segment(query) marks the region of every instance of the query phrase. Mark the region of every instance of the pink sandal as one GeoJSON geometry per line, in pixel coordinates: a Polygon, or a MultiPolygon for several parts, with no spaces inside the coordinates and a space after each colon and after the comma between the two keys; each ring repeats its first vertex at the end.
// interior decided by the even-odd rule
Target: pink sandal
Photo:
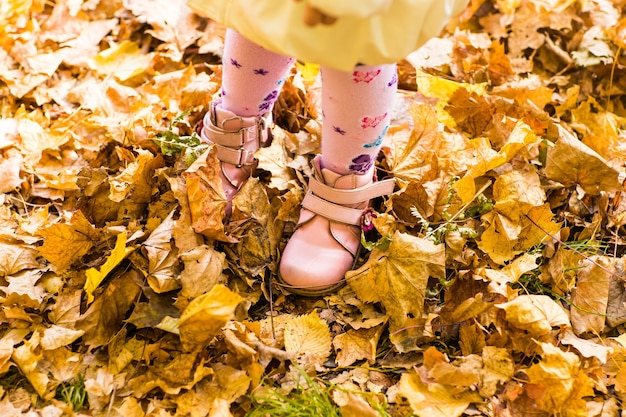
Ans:
{"type": "Polygon", "coordinates": [[[314,175],[309,181],[309,188],[303,200],[298,224],[282,255],[278,276],[279,284],[293,293],[306,296],[320,296],[333,292],[345,284],[344,274],[354,266],[360,245],[361,221],[364,211],[368,208],[370,199],[393,193],[395,182],[392,178],[374,183],[371,174],[360,175],[354,174],[341,175],[320,166],[320,155],[314,159],[314,175]]]}

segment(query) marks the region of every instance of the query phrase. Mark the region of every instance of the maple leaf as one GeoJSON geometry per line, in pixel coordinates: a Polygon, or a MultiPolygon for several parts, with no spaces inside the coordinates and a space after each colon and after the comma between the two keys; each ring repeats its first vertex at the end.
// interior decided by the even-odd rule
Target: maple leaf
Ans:
{"type": "Polygon", "coordinates": [[[545,173],[548,178],[561,183],[566,186],[580,185],[585,192],[595,195],[601,191],[616,191],[622,189],[618,179],[618,173],[614,168],[610,167],[602,157],[582,143],[563,127],[559,127],[559,140],[548,151],[546,161],[545,173]]]}
{"type": "Polygon", "coordinates": [[[99,239],[101,232],[92,226],[80,210],[73,214],[69,224],[54,224],[40,231],[40,233],[44,239],[43,245],[39,248],[39,252],[59,270],[63,270],[69,267],[76,261],[89,252],[95,242],[99,239]]]}
{"type": "Polygon", "coordinates": [[[84,331],[83,342],[87,345],[95,348],[106,344],[117,332],[127,313],[134,304],[141,289],[136,282],[141,282],[140,273],[134,270],[131,270],[119,276],[113,277],[107,284],[103,292],[89,307],[80,317],[76,323],[76,329],[84,331]]]}
{"type": "Polygon", "coordinates": [[[362,329],[358,330],[350,329],[346,332],[336,336],[333,340],[333,347],[338,352],[336,361],[338,366],[342,368],[351,365],[356,361],[365,359],[371,364],[375,362],[376,353],[379,339],[383,329],[382,325],[368,329],[362,329]]]}
{"type": "Polygon", "coordinates": [[[223,222],[227,204],[221,180],[219,176],[220,164],[217,158],[217,151],[216,147],[210,147],[204,154],[200,156],[188,170],[183,174],[187,185],[188,198],[193,227],[195,231],[209,238],[229,242],[235,242],[233,238],[226,236],[223,222]]]}
{"type": "MultiPolygon", "coordinates": [[[[366,263],[356,271],[349,271],[346,275],[347,282],[361,300],[368,303],[379,302],[383,305],[387,314],[390,318],[392,332],[402,327],[410,317],[421,318],[424,310],[424,300],[426,287],[429,277],[441,278],[445,276],[445,254],[443,245],[436,245],[429,241],[396,231],[387,250],[374,249],[366,263]]],[[[401,340],[397,340],[393,343],[400,349],[401,340]]]]}
{"type": "Polygon", "coordinates": [[[576,308],[572,309],[571,314],[572,327],[575,333],[579,335],[589,332],[596,334],[602,333],[605,329],[606,314],[610,292],[610,284],[614,277],[616,266],[619,260],[603,256],[593,256],[588,259],[583,260],[581,267],[577,274],[577,279],[576,286],[572,291],[571,301],[576,308]]]}
{"type": "Polygon", "coordinates": [[[176,248],[172,243],[172,239],[174,227],[173,211],[150,235],[142,245],[142,249],[147,255],[149,263],[148,266],[148,283],[153,290],[158,293],[162,293],[178,289],[181,285],[177,277],[179,273],[178,262],[179,262],[178,255],[176,248]]]}
{"type": "Polygon", "coordinates": [[[476,158],[473,165],[469,167],[467,173],[458,181],[453,185],[464,203],[466,203],[474,198],[476,189],[474,180],[491,170],[501,166],[512,159],[517,153],[527,145],[535,143],[538,139],[530,127],[522,121],[518,121],[504,146],[498,151],[493,150],[487,138],[479,138],[471,141],[475,148],[476,158]]]}
{"type": "Polygon", "coordinates": [[[6,243],[0,242],[0,276],[14,275],[23,270],[28,269],[34,269],[41,266],[37,260],[37,253],[34,249],[21,245],[10,245],[6,243]]]}

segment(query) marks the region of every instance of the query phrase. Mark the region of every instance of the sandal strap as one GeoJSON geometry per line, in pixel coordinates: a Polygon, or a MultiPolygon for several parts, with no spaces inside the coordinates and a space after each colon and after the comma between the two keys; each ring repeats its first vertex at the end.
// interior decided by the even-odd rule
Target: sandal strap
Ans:
{"type": "Polygon", "coordinates": [[[308,210],[332,221],[357,226],[361,226],[361,220],[364,210],[344,206],[362,203],[383,195],[392,194],[395,183],[395,179],[389,179],[382,181],[372,183],[365,186],[350,190],[338,189],[328,186],[314,178],[310,178],[309,189],[302,202],[302,207],[308,210]]]}
{"type": "Polygon", "coordinates": [[[209,111],[205,117],[205,121],[202,129],[203,137],[215,145],[217,149],[217,157],[219,161],[224,162],[240,167],[256,164],[254,153],[268,142],[270,136],[269,127],[272,122],[272,116],[270,112],[266,113],[261,116],[241,117],[219,107],[220,100],[216,100],[211,103],[209,111]],[[227,126],[226,129],[219,126],[227,126]]]}

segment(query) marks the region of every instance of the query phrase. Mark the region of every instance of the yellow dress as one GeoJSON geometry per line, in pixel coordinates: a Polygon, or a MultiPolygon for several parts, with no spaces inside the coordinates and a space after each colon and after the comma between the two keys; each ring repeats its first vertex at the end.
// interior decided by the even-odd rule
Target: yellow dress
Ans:
{"type": "Polygon", "coordinates": [[[348,71],[352,70],[356,64],[376,65],[395,62],[405,57],[432,37],[437,35],[449,18],[461,12],[468,0],[306,0],[297,2],[293,0],[186,0],[194,12],[232,28],[245,37],[269,50],[305,61],[348,71]],[[332,25],[319,24],[310,28],[302,22],[306,3],[331,16],[338,17],[332,25]]]}

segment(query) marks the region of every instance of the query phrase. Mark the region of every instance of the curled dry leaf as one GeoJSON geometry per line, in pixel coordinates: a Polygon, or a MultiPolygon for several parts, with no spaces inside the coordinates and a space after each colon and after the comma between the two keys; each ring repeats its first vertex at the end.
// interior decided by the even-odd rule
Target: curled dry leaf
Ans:
{"type": "Polygon", "coordinates": [[[495,306],[505,311],[507,320],[512,326],[529,332],[532,336],[540,338],[550,333],[555,328],[570,327],[570,321],[568,316],[564,309],[552,299],[545,295],[521,295],[510,301],[495,306]]]}

